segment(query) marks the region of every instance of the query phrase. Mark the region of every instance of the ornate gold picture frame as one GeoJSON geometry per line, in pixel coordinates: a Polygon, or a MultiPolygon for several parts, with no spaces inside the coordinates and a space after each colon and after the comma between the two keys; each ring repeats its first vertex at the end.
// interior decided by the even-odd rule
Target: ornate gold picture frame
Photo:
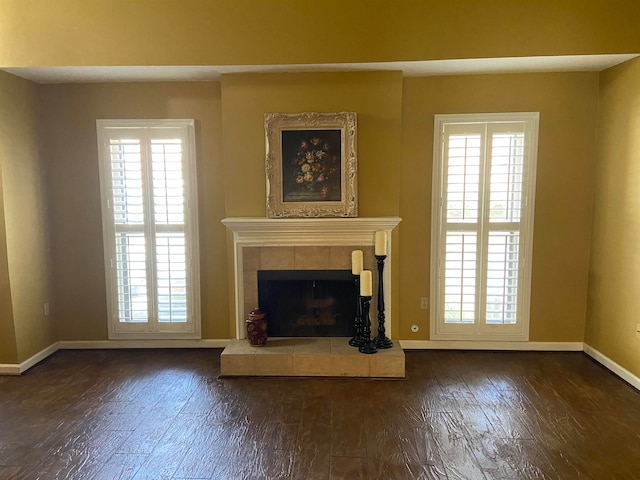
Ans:
{"type": "Polygon", "coordinates": [[[324,113],[310,112],[293,114],[281,113],[265,113],[267,200],[267,214],[268,218],[291,217],[358,217],[357,197],[356,112],[324,113]]]}

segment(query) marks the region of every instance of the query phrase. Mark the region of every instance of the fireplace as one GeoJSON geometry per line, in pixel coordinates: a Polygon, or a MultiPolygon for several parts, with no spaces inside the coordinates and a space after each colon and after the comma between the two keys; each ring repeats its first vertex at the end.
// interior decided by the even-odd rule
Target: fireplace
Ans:
{"type": "MultiPolygon", "coordinates": [[[[389,240],[388,255],[384,272],[387,335],[393,331],[393,308],[390,295],[395,288],[391,280],[393,259],[391,233],[402,219],[398,217],[360,218],[281,218],[277,219],[259,218],[227,218],[222,221],[233,233],[234,259],[235,312],[236,338],[241,339],[246,338],[245,320],[249,312],[258,305],[265,308],[259,300],[258,287],[258,271],[285,270],[325,271],[344,270],[350,275],[352,250],[361,249],[364,253],[364,267],[374,271],[372,305],[376,305],[377,284],[376,273],[376,261],[373,254],[374,236],[376,231],[386,231],[389,240]]],[[[375,330],[375,316],[372,316],[373,327],[375,330]]]]}
{"type": "Polygon", "coordinates": [[[356,292],[353,278],[350,270],[259,270],[257,274],[258,288],[258,302],[262,310],[266,312],[269,337],[350,337],[354,335],[354,325],[356,292]]]}

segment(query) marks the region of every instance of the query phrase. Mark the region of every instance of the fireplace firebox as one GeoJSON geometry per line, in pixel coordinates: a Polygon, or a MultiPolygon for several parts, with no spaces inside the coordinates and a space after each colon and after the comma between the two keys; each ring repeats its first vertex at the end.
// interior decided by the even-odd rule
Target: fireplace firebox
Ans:
{"type": "Polygon", "coordinates": [[[258,296],[260,308],[267,313],[268,333],[270,337],[351,337],[354,333],[354,324],[356,297],[355,285],[350,270],[258,270],[258,296]]]}

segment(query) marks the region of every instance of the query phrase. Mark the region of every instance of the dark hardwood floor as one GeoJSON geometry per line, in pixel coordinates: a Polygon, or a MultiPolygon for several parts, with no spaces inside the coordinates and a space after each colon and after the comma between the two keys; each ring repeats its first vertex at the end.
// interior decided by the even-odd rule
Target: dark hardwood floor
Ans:
{"type": "Polygon", "coordinates": [[[537,353],[410,351],[406,353],[407,380],[259,378],[218,378],[220,350],[113,350],[109,351],[61,351],[20,377],[0,377],[0,479],[9,479],[325,479],[640,479],[640,393],[581,353],[537,353]]]}

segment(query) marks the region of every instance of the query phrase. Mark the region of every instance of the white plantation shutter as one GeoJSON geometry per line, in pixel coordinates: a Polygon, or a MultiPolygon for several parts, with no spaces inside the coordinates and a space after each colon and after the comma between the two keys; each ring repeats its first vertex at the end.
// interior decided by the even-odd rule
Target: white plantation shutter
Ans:
{"type": "Polygon", "coordinates": [[[198,337],[200,329],[197,224],[197,206],[193,129],[193,120],[97,120],[100,155],[101,188],[110,333],[112,338],[169,338],[198,337]]]}
{"type": "Polygon", "coordinates": [[[115,272],[117,279],[118,313],[122,322],[149,322],[148,309],[146,262],[146,249],[144,231],[144,219],[142,179],[141,146],[139,139],[113,139],[109,143],[113,208],[113,218],[115,230],[115,272]]]}
{"type": "Polygon", "coordinates": [[[158,322],[187,322],[187,283],[186,270],[187,262],[184,226],[185,222],[185,195],[182,163],[183,153],[183,146],[180,139],[151,139],[151,150],[153,189],[153,203],[156,234],[155,257],[157,289],[158,322]]]}
{"type": "Polygon", "coordinates": [[[529,301],[538,114],[489,114],[485,115],[436,115],[435,131],[432,230],[432,312],[431,339],[528,339],[529,301]]]}
{"type": "Polygon", "coordinates": [[[486,280],[487,290],[485,308],[486,322],[492,324],[516,324],[518,313],[518,280],[520,269],[520,233],[523,204],[522,200],[524,175],[524,151],[525,135],[520,124],[501,124],[488,129],[491,155],[489,173],[489,201],[488,210],[489,224],[487,244],[487,271],[486,280]]]}

